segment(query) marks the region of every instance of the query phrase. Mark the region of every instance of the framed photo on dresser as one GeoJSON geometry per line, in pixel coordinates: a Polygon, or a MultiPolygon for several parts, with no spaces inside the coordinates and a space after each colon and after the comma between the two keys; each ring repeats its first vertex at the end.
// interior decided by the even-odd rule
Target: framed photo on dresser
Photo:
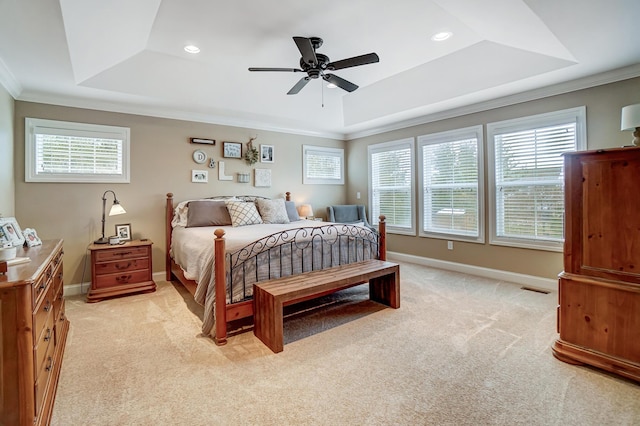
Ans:
{"type": "Polygon", "coordinates": [[[42,245],[42,241],[40,239],[37,235],[36,230],[32,228],[26,228],[23,230],[23,234],[25,241],[26,245],[29,247],[34,247],[40,245],[42,245]]]}
{"type": "Polygon", "coordinates": [[[9,245],[18,247],[24,245],[25,240],[19,225],[14,217],[9,217],[5,218],[0,218],[0,246],[7,246],[9,245]]]}

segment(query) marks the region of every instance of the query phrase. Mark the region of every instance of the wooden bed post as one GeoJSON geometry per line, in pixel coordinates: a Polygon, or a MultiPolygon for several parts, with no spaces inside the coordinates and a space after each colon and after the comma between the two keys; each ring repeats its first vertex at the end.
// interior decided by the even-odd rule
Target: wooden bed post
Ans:
{"type": "Polygon", "coordinates": [[[286,192],[285,195],[285,199],[286,201],[290,201],[290,194],[291,194],[290,192],[286,192]]]}
{"type": "Polygon", "coordinates": [[[165,230],[166,242],[166,257],[165,261],[166,271],[166,280],[170,282],[171,280],[171,258],[170,254],[171,242],[172,227],[171,223],[173,218],[174,211],[173,200],[173,193],[167,193],[166,206],[166,226],[165,230]]]}
{"type": "Polygon", "coordinates": [[[385,261],[386,259],[386,224],[385,219],[387,218],[383,215],[379,215],[379,232],[380,236],[379,247],[379,259],[385,261]]]}
{"type": "Polygon", "coordinates": [[[214,258],[215,266],[214,270],[215,278],[215,326],[216,330],[215,343],[218,345],[224,345],[227,343],[226,286],[226,266],[225,243],[224,235],[225,231],[221,229],[216,229],[214,233],[216,237],[214,241],[214,258]]]}

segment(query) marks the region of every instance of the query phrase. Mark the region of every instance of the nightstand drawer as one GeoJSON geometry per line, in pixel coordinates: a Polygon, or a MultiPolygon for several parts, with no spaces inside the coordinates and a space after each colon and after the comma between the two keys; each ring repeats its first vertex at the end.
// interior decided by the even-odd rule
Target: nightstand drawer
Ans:
{"type": "Polygon", "coordinates": [[[145,257],[146,258],[128,259],[118,261],[99,263],[95,264],[95,274],[100,275],[115,273],[122,273],[137,270],[149,270],[149,259],[145,257]]]}
{"type": "Polygon", "coordinates": [[[97,275],[94,284],[93,282],[93,287],[98,288],[103,288],[150,281],[151,279],[149,270],[138,270],[123,273],[119,273],[102,275],[97,275]]]}
{"type": "Polygon", "coordinates": [[[148,256],[148,247],[122,247],[122,248],[106,250],[101,250],[96,252],[95,257],[96,262],[110,261],[123,259],[127,259],[139,257],[143,257],[148,256]]]}

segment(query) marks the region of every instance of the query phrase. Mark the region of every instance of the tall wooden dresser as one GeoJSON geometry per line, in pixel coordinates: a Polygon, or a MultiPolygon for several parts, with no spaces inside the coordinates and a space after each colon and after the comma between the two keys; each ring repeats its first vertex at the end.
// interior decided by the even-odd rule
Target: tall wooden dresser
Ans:
{"type": "Polygon", "coordinates": [[[631,147],[570,153],[565,155],[565,225],[564,270],[559,277],[558,338],[553,347],[553,353],[558,359],[571,363],[592,365],[640,381],[640,147],[631,147]]]}
{"type": "Polygon", "coordinates": [[[18,256],[31,258],[29,262],[7,267],[8,271],[0,276],[0,367],[1,371],[0,394],[0,425],[44,425],[49,423],[52,412],[69,325],[65,315],[63,292],[63,240],[50,240],[37,247],[18,249],[18,256]]]}

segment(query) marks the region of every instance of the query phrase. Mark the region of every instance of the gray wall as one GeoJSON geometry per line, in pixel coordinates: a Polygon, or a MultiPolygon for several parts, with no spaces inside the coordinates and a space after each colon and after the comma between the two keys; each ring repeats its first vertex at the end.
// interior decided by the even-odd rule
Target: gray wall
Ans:
{"type": "MultiPolygon", "coordinates": [[[[366,204],[368,191],[367,166],[360,160],[367,157],[367,145],[477,125],[585,105],[587,109],[587,129],[588,149],[616,147],[630,144],[632,137],[631,132],[620,132],[620,114],[623,106],[640,102],[640,78],[628,80],[533,101],[421,125],[354,140],[347,142],[348,186],[347,202],[366,204]],[[356,192],[361,192],[362,199],[356,200],[356,192]]],[[[388,250],[413,255],[548,278],[555,278],[562,269],[562,253],[489,245],[488,240],[489,218],[487,209],[486,218],[487,239],[485,244],[455,242],[453,251],[447,250],[446,240],[389,234],[388,250]]],[[[488,191],[485,191],[485,208],[489,206],[488,191]]],[[[485,171],[486,163],[487,150],[485,148],[485,171]]],[[[486,147],[486,129],[485,125],[485,143],[486,147]]]]}
{"type": "Polygon", "coordinates": [[[131,223],[133,238],[150,238],[153,242],[153,271],[164,271],[165,249],[164,207],[167,192],[173,192],[176,201],[216,195],[261,195],[269,197],[283,197],[288,190],[296,203],[310,202],[316,212],[323,212],[328,204],[345,203],[346,185],[302,185],[302,144],[336,147],[344,147],[343,141],[192,122],[15,101],[15,214],[20,226],[35,228],[41,238],[63,238],[65,242],[64,280],[67,285],[90,281],[90,266],[85,262],[87,245],[100,236],[102,202],[101,197],[105,190],[112,189],[128,213],[120,216],[107,217],[105,235],[114,235],[116,224],[131,223]],[[131,183],[122,184],[24,183],[24,123],[25,117],[92,123],[129,127],[131,131],[131,183]],[[226,174],[235,176],[233,182],[217,180],[218,168],[210,169],[193,161],[192,154],[195,149],[202,149],[211,157],[221,161],[222,141],[246,142],[257,135],[254,145],[269,144],[275,146],[275,162],[250,165],[239,159],[225,159],[226,174]],[[272,168],[272,185],[269,189],[253,187],[253,174],[250,183],[237,183],[236,172],[251,172],[255,168],[272,168]],[[191,183],[191,169],[209,169],[209,183],[191,183]],[[214,147],[190,144],[189,137],[209,138],[218,141],[214,147]]]}

